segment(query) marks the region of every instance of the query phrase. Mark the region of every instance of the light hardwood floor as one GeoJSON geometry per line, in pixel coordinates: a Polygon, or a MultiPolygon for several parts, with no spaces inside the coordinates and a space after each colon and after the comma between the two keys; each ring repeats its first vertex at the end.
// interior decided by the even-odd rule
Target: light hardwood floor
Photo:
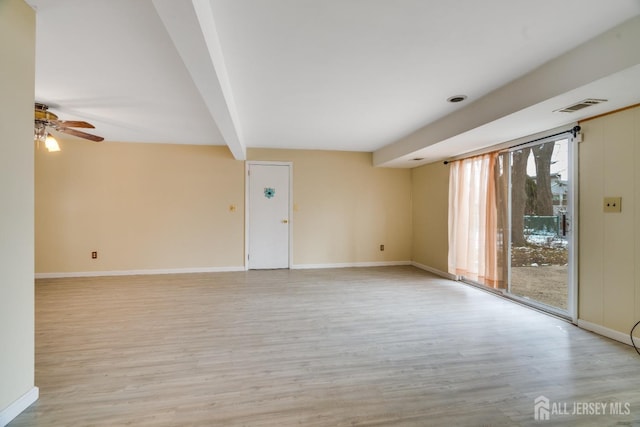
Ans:
{"type": "Polygon", "coordinates": [[[437,278],[413,267],[392,267],[324,270],[286,270],[228,273],[37,280],[36,290],[36,385],[40,387],[40,399],[9,426],[362,426],[392,426],[640,425],[640,357],[629,347],[582,330],[570,324],[465,285],[437,278]],[[573,402],[629,402],[630,415],[583,416],[551,415],[551,422],[541,423],[534,421],[534,398],[543,395],[572,411],[573,402]]]}

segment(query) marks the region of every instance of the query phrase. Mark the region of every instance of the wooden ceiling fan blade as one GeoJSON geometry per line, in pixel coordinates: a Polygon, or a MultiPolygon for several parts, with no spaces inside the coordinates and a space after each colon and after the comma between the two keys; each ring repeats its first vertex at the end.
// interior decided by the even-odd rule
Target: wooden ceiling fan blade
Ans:
{"type": "Polygon", "coordinates": [[[94,135],[84,132],[73,129],[60,127],[61,128],[56,128],[57,131],[75,136],[86,139],[96,142],[100,142],[104,140],[104,138],[99,136],[94,135]]]}
{"type": "Polygon", "coordinates": [[[58,126],[67,128],[71,127],[84,128],[95,128],[95,126],[85,121],[77,121],[63,120],[59,120],[55,122],[58,126]]]}

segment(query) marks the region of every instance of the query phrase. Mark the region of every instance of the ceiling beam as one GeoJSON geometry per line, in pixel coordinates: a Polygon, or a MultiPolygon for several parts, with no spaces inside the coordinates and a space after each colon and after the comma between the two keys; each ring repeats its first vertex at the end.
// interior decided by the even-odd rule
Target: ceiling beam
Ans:
{"type": "MultiPolygon", "coordinates": [[[[419,129],[405,137],[374,152],[373,160],[374,166],[390,166],[397,160],[462,134],[497,121],[550,99],[595,81],[633,67],[640,64],[640,50],[637,45],[640,38],[640,15],[598,36],[570,51],[550,61],[533,71],[494,91],[472,103],[438,120],[419,129]]],[[[512,138],[520,137],[526,135],[517,135],[512,138]]],[[[494,141],[498,143],[505,141],[494,141]]]]}
{"type": "Polygon", "coordinates": [[[243,142],[239,118],[237,113],[229,79],[211,7],[209,0],[178,1],[172,0],[153,0],[153,4],[202,98],[227,145],[236,160],[246,160],[246,148],[243,142]]]}

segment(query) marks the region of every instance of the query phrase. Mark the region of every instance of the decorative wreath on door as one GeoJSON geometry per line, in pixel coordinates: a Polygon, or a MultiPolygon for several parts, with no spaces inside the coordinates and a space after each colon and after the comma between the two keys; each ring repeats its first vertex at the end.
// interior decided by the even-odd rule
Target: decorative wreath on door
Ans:
{"type": "Polygon", "coordinates": [[[275,193],[275,189],[273,188],[268,187],[264,189],[264,194],[266,198],[270,199],[274,197],[275,193]]]}

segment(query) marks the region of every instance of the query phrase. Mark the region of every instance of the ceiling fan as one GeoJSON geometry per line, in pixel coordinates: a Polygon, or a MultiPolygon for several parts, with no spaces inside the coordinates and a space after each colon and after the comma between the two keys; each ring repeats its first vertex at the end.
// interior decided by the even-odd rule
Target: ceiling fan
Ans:
{"type": "Polygon", "coordinates": [[[104,141],[103,137],[98,136],[74,129],[72,128],[96,128],[91,124],[84,121],[75,121],[59,120],[57,115],[49,111],[47,105],[40,103],[35,103],[34,116],[35,120],[34,127],[34,139],[38,142],[43,142],[49,151],[59,151],[60,149],[54,138],[47,132],[47,127],[56,131],[97,142],[104,141]]]}

